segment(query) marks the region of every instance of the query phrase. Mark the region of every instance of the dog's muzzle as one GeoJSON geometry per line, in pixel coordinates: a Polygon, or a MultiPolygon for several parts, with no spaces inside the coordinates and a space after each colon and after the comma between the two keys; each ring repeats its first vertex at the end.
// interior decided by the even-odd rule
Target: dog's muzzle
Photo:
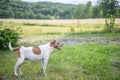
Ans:
{"type": "Polygon", "coordinates": [[[61,44],[57,46],[55,46],[56,49],[61,50],[62,46],[63,48],[64,43],[61,44]]]}

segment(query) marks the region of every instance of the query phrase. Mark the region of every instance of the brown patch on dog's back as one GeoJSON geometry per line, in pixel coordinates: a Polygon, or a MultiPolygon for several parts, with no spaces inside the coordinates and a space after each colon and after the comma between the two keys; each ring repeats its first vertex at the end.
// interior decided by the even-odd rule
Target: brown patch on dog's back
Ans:
{"type": "Polygon", "coordinates": [[[17,56],[18,58],[21,57],[20,52],[20,50],[17,50],[17,56]]]}
{"type": "Polygon", "coordinates": [[[37,55],[41,54],[41,51],[39,47],[33,47],[33,53],[37,55]]]}
{"type": "Polygon", "coordinates": [[[22,47],[17,47],[13,49],[13,50],[17,52],[17,56],[18,58],[21,57],[20,52],[20,48],[22,47]]]}

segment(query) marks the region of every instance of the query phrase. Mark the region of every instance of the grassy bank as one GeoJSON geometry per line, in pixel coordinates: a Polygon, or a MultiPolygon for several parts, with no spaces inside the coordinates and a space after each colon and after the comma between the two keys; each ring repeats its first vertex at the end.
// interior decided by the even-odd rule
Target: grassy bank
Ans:
{"type": "Polygon", "coordinates": [[[118,45],[109,45],[91,44],[87,44],[83,45],[65,45],[61,51],[57,51],[56,49],[50,57],[47,68],[47,73],[48,75],[46,77],[42,75],[41,70],[40,62],[31,62],[25,61],[22,67],[22,72],[23,70],[24,75],[17,78],[16,79],[13,75],[13,69],[14,65],[16,62],[16,56],[15,52],[4,51],[0,51],[0,75],[2,75],[5,79],[10,80],[8,79],[17,80],[56,80],[119,80],[120,78],[120,53],[119,55],[120,50],[120,46],[118,45]]]}

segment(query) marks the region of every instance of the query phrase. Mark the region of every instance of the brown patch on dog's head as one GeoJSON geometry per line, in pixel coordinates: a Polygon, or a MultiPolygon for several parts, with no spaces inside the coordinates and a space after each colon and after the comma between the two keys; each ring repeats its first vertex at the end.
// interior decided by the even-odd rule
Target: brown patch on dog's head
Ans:
{"type": "Polygon", "coordinates": [[[61,43],[60,42],[56,40],[52,40],[50,43],[50,47],[53,47],[59,50],[61,50],[61,49],[60,46],[61,48],[61,43]]]}
{"type": "Polygon", "coordinates": [[[56,40],[51,40],[50,45],[50,47],[53,47],[54,43],[55,45],[56,40]]]}
{"type": "Polygon", "coordinates": [[[38,55],[41,54],[41,51],[39,47],[33,47],[33,49],[32,49],[34,54],[38,55]]]}

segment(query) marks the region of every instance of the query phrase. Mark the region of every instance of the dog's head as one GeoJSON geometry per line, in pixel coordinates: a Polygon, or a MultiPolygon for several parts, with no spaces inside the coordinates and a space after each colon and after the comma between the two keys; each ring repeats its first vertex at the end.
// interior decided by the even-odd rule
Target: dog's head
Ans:
{"type": "Polygon", "coordinates": [[[53,39],[50,43],[50,46],[55,48],[59,50],[61,50],[61,47],[63,47],[63,43],[60,43],[60,41],[54,40],[53,39]]]}

